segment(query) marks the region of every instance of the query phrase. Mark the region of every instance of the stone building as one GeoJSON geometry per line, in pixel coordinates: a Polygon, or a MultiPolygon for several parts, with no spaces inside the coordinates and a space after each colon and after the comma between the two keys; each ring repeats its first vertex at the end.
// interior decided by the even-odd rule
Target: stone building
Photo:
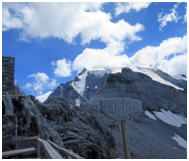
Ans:
{"type": "Polygon", "coordinates": [[[14,92],[14,70],[15,58],[13,57],[3,56],[2,59],[2,91],[4,92],[6,91],[12,93],[10,92],[14,92]]]}

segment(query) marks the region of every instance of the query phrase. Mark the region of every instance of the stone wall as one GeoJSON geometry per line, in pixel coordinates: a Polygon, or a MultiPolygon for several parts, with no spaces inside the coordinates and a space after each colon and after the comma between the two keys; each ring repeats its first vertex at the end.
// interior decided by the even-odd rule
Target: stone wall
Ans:
{"type": "Polygon", "coordinates": [[[5,92],[5,91],[8,92],[14,92],[14,69],[15,59],[16,58],[12,57],[3,56],[2,59],[2,91],[5,92]]]}

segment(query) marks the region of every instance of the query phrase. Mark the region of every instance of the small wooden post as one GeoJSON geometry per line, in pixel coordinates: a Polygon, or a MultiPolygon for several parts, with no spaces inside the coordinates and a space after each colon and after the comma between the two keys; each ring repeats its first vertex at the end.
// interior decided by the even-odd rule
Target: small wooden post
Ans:
{"type": "Polygon", "coordinates": [[[124,156],[126,160],[128,158],[127,155],[126,140],[125,135],[125,131],[126,121],[125,120],[121,120],[121,126],[122,134],[123,144],[124,156]]]}

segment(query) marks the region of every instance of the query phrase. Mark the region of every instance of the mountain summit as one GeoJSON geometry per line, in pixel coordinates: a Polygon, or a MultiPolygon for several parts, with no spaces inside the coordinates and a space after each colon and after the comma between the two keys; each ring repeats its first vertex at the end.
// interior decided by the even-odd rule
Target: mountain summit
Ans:
{"type": "MultiPolygon", "coordinates": [[[[133,66],[132,67],[122,68],[107,69],[107,70],[102,69],[90,70],[84,69],[71,81],[64,84],[60,84],[50,95],[47,100],[53,98],[63,98],[67,100],[70,104],[79,106],[79,105],[84,103],[96,94],[101,90],[107,85],[107,78],[118,73],[123,76],[123,70],[128,69],[133,73],[140,73],[143,75],[150,77],[152,79],[148,79],[147,83],[151,84],[153,82],[159,83],[161,85],[166,88],[173,87],[174,91],[180,90],[182,91],[186,91],[187,85],[186,81],[185,79],[170,75],[152,66],[148,67],[149,68],[133,66]]],[[[135,82],[140,82],[141,78],[139,77],[135,77],[137,78],[133,80],[133,84],[135,82]]]]}

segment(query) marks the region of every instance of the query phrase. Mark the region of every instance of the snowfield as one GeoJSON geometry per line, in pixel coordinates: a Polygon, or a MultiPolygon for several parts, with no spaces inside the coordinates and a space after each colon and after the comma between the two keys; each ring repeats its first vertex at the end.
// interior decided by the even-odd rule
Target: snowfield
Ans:
{"type": "Polygon", "coordinates": [[[83,74],[79,75],[78,74],[79,81],[74,81],[72,82],[72,86],[77,92],[79,94],[82,96],[83,96],[85,90],[86,80],[86,79],[88,72],[89,71],[85,71],[83,74]]]}
{"type": "Polygon", "coordinates": [[[176,134],[174,134],[176,135],[171,138],[177,142],[177,144],[186,149],[187,147],[187,143],[183,138],[176,134]]]}
{"type": "Polygon", "coordinates": [[[157,120],[155,116],[150,112],[148,111],[146,111],[144,112],[147,117],[154,120],[157,120]]]}
{"type": "Polygon", "coordinates": [[[161,112],[159,112],[153,111],[153,112],[157,118],[166,123],[173,126],[180,127],[183,125],[181,124],[187,124],[187,122],[186,118],[181,115],[175,114],[170,111],[166,111],[163,109],[161,109],[161,112]]]}
{"type": "MultiPolygon", "coordinates": [[[[151,66],[147,68],[148,67],[140,67],[134,66],[130,66],[130,67],[133,71],[142,73],[147,75],[153,79],[155,81],[159,82],[159,83],[174,87],[174,88],[179,90],[183,90],[183,88],[176,86],[178,85],[173,84],[170,82],[164,79],[157,74],[156,71],[160,70],[155,67],[151,66]]],[[[171,76],[175,78],[176,79],[180,79],[174,76],[171,76]]]]}

